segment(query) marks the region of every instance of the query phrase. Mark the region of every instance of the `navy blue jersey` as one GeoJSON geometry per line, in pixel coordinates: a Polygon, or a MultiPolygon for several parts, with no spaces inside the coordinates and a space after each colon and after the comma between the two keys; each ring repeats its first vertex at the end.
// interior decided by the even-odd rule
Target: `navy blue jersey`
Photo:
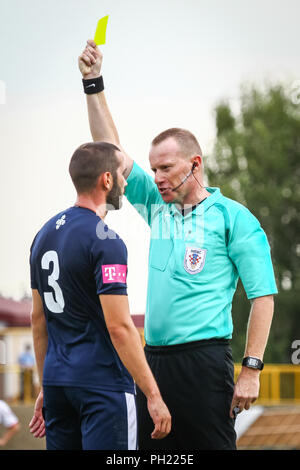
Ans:
{"type": "Polygon", "coordinates": [[[31,287],[38,290],[43,302],[48,332],[48,347],[44,365],[43,385],[94,387],[104,390],[110,390],[134,393],[134,382],[119,358],[110,338],[105,322],[99,298],[99,294],[127,295],[126,277],[127,273],[127,250],[125,244],[116,233],[109,229],[99,216],[90,209],[74,206],[50,219],[37,234],[32,244],[30,257],[31,277],[31,287]]]}

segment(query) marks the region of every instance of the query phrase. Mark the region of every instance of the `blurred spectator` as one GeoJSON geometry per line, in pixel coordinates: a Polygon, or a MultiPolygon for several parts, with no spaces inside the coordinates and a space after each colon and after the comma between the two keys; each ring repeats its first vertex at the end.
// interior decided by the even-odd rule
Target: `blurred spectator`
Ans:
{"type": "Polygon", "coordinates": [[[33,354],[31,350],[31,344],[26,344],[24,352],[19,356],[18,361],[20,368],[20,400],[24,400],[25,396],[30,399],[35,396],[34,390],[33,377],[33,370],[35,363],[35,359],[33,354]]]}
{"type": "Polygon", "coordinates": [[[12,411],[10,407],[4,401],[0,400],[0,423],[7,429],[5,433],[0,437],[0,447],[5,446],[16,433],[20,430],[20,426],[19,421],[16,415],[12,411]]]}

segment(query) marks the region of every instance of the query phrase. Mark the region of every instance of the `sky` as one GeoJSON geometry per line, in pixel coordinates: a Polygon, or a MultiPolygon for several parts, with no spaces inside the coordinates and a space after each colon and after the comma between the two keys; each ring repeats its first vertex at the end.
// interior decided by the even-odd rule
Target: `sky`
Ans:
{"type": "MultiPolygon", "coordinates": [[[[237,113],[241,88],[244,84],[262,86],[268,83],[284,83],[291,87],[300,77],[300,52],[299,29],[300,5],[299,0],[243,0],[195,0],[107,1],[85,0],[0,0],[0,134],[1,150],[0,195],[1,201],[0,294],[18,299],[30,291],[29,268],[29,250],[35,234],[50,217],[74,204],[75,194],[68,172],[69,159],[78,146],[91,140],[84,95],[77,60],[88,38],[93,38],[98,20],[105,15],[109,15],[105,45],[101,49],[104,55],[102,68],[106,96],[124,148],[149,174],[148,154],[151,140],[160,132],[170,127],[183,127],[193,132],[199,140],[206,160],[211,153],[215,136],[214,109],[218,102],[226,99],[237,113]]],[[[144,313],[146,299],[149,229],[125,199],[122,210],[107,214],[106,223],[122,237],[128,248],[128,290],[131,314],[144,313]]]]}

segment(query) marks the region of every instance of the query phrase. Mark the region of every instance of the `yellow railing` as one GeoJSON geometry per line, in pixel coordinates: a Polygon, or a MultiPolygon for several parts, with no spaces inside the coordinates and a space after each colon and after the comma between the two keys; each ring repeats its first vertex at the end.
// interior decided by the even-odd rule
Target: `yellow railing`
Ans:
{"type": "MultiPolygon", "coordinates": [[[[260,375],[260,391],[258,401],[257,399],[256,404],[267,405],[300,404],[300,365],[284,364],[265,364],[264,368],[260,375]]],[[[241,364],[235,364],[235,382],[241,369],[241,364]]]]}
{"type": "MultiPolygon", "coordinates": [[[[256,404],[269,405],[300,404],[300,366],[289,364],[266,364],[260,375],[260,391],[258,401],[257,399],[256,404]]],[[[12,374],[18,377],[17,384],[18,392],[14,394],[14,398],[20,397],[20,384],[23,383],[22,401],[30,402],[35,398],[36,394],[35,386],[33,386],[32,379],[33,370],[23,372],[22,381],[21,380],[21,368],[17,365],[0,365],[0,374],[3,380],[6,374],[12,374]]],[[[234,371],[234,377],[235,383],[241,368],[241,364],[235,364],[234,371]]]]}

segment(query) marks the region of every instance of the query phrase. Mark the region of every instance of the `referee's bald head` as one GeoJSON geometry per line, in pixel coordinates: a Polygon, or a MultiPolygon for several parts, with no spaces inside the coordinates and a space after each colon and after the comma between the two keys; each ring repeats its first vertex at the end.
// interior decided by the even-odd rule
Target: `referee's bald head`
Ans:
{"type": "Polygon", "coordinates": [[[194,155],[198,155],[202,156],[202,151],[200,146],[195,136],[189,131],[185,129],[179,128],[171,128],[162,132],[153,139],[151,143],[152,146],[155,146],[172,137],[177,143],[179,147],[181,155],[185,158],[189,158],[194,155]]]}

